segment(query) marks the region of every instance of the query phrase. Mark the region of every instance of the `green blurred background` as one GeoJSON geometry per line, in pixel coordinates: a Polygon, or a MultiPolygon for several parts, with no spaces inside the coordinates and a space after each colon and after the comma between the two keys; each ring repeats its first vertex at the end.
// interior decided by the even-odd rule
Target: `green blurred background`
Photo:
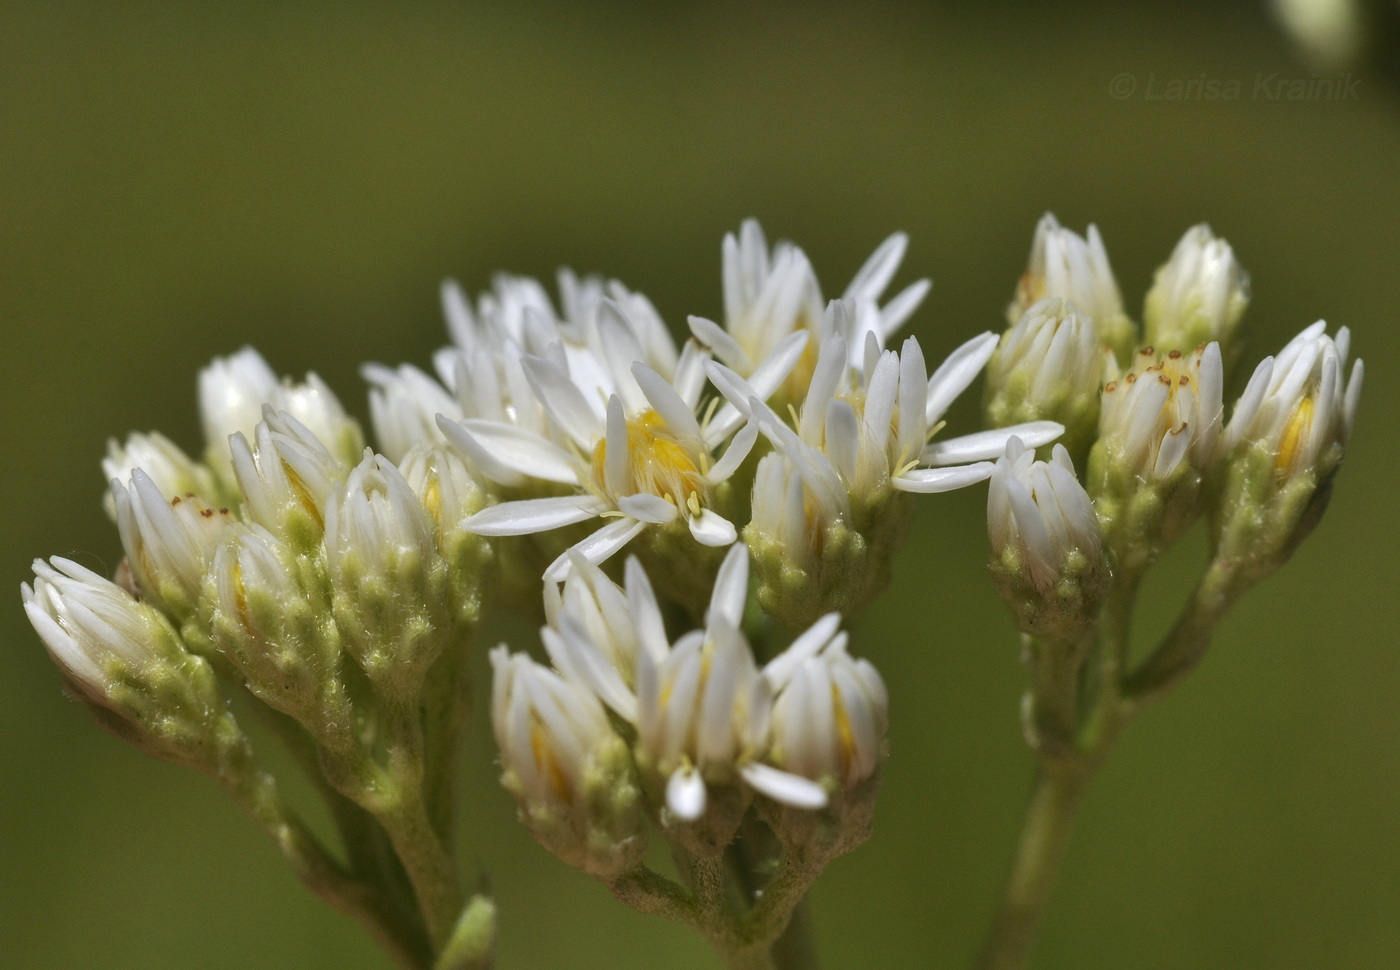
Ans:
{"type": "MultiPolygon", "coordinates": [[[[1257,5],[758,5],[307,3],[0,3],[0,388],[7,471],[0,478],[3,668],[0,695],[0,966],[20,968],[377,968],[387,966],[359,930],[303,892],[265,839],[202,777],[148,760],[98,731],[69,701],[18,605],[31,558],[58,553],[110,570],[120,552],[100,506],[99,460],[107,436],[156,427],[197,451],[194,373],[211,357],[253,342],[281,372],[319,371],[363,417],[362,360],[426,363],[444,337],[435,290],[448,274],[478,291],[498,268],[550,277],[558,264],[614,275],[651,296],[668,321],[720,313],[719,238],[748,215],[806,247],[831,294],[890,230],[913,236],[903,280],[931,274],[936,288],[912,324],[931,360],[1000,321],[1039,215],[1048,208],[1076,229],[1097,221],[1134,314],[1153,271],[1188,225],[1206,219],[1233,243],[1254,278],[1253,355],[1270,352],[1316,317],[1351,326],[1371,369],[1355,440],[1326,521],[1288,568],[1251,594],[1222,627],[1212,656],[1179,693],[1134,726],[1090,797],[1038,952],[1040,968],[1374,968],[1400,965],[1400,698],[1396,457],[1384,440],[1398,397],[1388,369],[1400,344],[1400,104],[1378,79],[1362,75],[1355,100],[1295,103],[1253,98],[1254,76],[1311,77],[1257,5]],[[1149,101],[1149,85],[1200,78],[1243,81],[1237,102],[1149,101]],[[1138,84],[1131,98],[1111,98],[1109,82],[1126,71],[1138,84]]],[[[862,626],[857,650],[875,659],[892,688],[891,751],[873,839],[827,871],[813,899],[828,966],[965,967],[1003,874],[1032,770],[1015,717],[1022,681],[1012,629],[984,578],[983,490],[928,498],[887,598],[862,626]]],[[[530,842],[494,779],[490,739],[479,729],[468,754],[464,867],[487,874],[502,904],[501,968],[716,968],[719,963],[682,929],[630,912],[530,842]]],[[[1196,536],[1153,575],[1141,625],[1164,629],[1204,547],[1196,536]]],[[[975,427],[975,393],[953,413],[954,430],[975,427]]]]}

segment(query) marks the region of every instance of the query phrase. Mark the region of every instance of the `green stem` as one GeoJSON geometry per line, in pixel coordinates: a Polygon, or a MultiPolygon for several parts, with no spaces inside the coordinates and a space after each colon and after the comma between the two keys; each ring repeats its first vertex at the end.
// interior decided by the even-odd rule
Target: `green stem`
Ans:
{"type": "Polygon", "coordinates": [[[809,905],[805,896],[793,908],[787,926],[771,946],[771,953],[776,970],[818,970],[820,964],[816,948],[815,934],[809,905]]]}
{"type": "Polygon", "coordinates": [[[1068,844],[1075,817],[1093,773],[1092,768],[1081,763],[1045,760],[1032,795],[1001,902],[976,963],[977,970],[1022,970],[1029,965],[1035,933],[1045,909],[1068,844]]]}
{"type": "Polygon", "coordinates": [[[401,914],[388,904],[376,889],[345,870],[283,802],[271,776],[259,771],[243,772],[221,779],[227,789],[254,817],[272,839],[304,885],[334,908],[361,923],[402,970],[427,970],[433,960],[425,939],[410,926],[405,926],[401,914]]]}
{"type": "Polygon", "coordinates": [[[1141,709],[1167,695],[1201,660],[1209,646],[1214,629],[1242,591],[1239,575],[1230,565],[1217,560],[1213,562],[1198,584],[1191,599],[1178,617],[1172,629],[1153,653],[1125,680],[1125,696],[1135,709],[1141,709]]]}

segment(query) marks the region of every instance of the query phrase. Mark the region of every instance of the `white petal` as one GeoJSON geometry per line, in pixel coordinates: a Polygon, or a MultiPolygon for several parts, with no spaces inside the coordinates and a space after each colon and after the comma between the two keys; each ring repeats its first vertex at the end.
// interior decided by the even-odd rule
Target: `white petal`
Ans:
{"type": "Polygon", "coordinates": [[[567,578],[572,570],[570,552],[581,555],[590,562],[597,564],[607,560],[640,533],[647,523],[629,518],[623,518],[602,527],[561,554],[545,571],[543,577],[546,581],[559,582],[567,578]]]}
{"type": "Polygon", "coordinates": [[[673,386],[652,368],[639,361],[632,365],[631,372],[646,399],[671,430],[680,436],[698,441],[702,435],[692,410],[681,397],[673,386]]]}
{"type": "Polygon", "coordinates": [[[725,618],[736,629],[741,625],[748,596],[749,550],[745,544],[735,544],[727,554],[717,573],[710,603],[710,615],[725,618]]]}
{"type": "Polygon", "coordinates": [[[467,518],[463,523],[465,530],[481,535],[520,535],[546,531],[592,518],[607,510],[607,504],[591,495],[580,495],[521,500],[501,503],[487,508],[467,518]]]}
{"type": "Polygon", "coordinates": [[[895,232],[882,242],[857,272],[843,294],[843,298],[877,300],[889,284],[903,259],[908,245],[908,235],[902,232],[895,232]]]}
{"type": "Polygon", "coordinates": [[[752,361],[735,340],[714,322],[698,316],[689,316],[688,321],[691,332],[700,343],[710,348],[718,359],[727,365],[740,371],[749,371],[752,367],[752,361]]]}
{"type": "Polygon", "coordinates": [[[758,426],[751,422],[744,427],[733,439],[721,458],[703,477],[710,484],[715,485],[726,481],[734,474],[751,451],[758,435],[758,426]]]}
{"type": "Polygon", "coordinates": [[[814,810],[824,808],[828,803],[827,793],[821,785],[808,779],[759,763],[749,763],[740,768],[740,774],[752,788],[775,801],[796,808],[814,810]]]}
{"type": "Polygon", "coordinates": [[[945,468],[916,468],[892,478],[889,483],[896,490],[921,493],[933,493],[953,490],[981,482],[990,476],[994,467],[993,462],[980,462],[975,464],[945,468]]]}
{"type": "Polygon", "coordinates": [[[1049,443],[1064,433],[1064,426],[1052,421],[1032,421],[1004,428],[988,430],[941,441],[936,441],[924,450],[922,458],[925,463],[939,466],[994,459],[1002,455],[1011,437],[1019,437],[1026,448],[1033,449],[1049,443]]]}
{"type": "Polygon", "coordinates": [[[929,379],[925,408],[926,418],[929,424],[937,422],[952,403],[975,379],[995,350],[999,339],[994,333],[988,332],[971,339],[950,354],[929,379]]]}
{"type": "Polygon", "coordinates": [[[731,522],[709,509],[702,509],[701,514],[690,518],[688,523],[693,537],[704,546],[718,547],[729,545],[737,539],[737,530],[731,522]]]}
{"type": "Polygon", "coordinates": [[[700,818],[704,813],[707,799],[704,781],[694,769],[688,766],[675,770],[668,781],[666,789],[666,803],[672,814],[682,821],[691,822],[700,818]]]}
{"type": "MultiPolygon", "coordinates": [[[[509,424],[481,419],[469,419],[460,423],[460,428],[468,433],[491,456],[511,469],[529,477],[576,486],[578,479],[572,457],[557,445],[534,433],[509,424]]],[[[446,421],[438,426],[455,442],[462,438],[447,430],[455,423],[446,421]]]]}
{"type": "Polygon", "coordinates": [[[674,520],[678,514],[676,506],[662,497],[648,493],[640,493],[621,497],[617,501],[619,510],[631,518],[653,524],[663,524],[674,520]]]}

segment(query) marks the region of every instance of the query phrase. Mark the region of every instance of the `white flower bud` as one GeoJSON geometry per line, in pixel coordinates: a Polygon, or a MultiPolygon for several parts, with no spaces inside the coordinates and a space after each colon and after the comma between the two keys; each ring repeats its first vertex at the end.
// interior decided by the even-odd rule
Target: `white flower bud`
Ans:
{"type": "Polygon", "coordinates": [[[339,720],[348,726],[348,714],[338,718],[329,708],[340,699],[334,688],[341,654],[339,634],[327,620],[331,610],[330,593],[322,580],[307,586],[307,561],[259,525],[232,525],[216,552],[206,592],[211,612],[209,624],[215,647],[239,670],[253,694],[271,707],[293,717],[315,733],[326,723],[339,720]]]}
{"type": "Polygon", "coordinates": [[[493,670],[492,721],[501,757],[502,783],[519,801],[522,819],[541,844],[570,864],[603,879],[623,872],[636,865],[645,846],[644,816],[634,768],[625,743],[614,733],[601,702],[590,692],[520,654],[510,655],[503,645],[490,652],[493,670]]]}
{"type": "Polygon", "coordinates": [[[1050,298],[1031,305],[1002,338],[987,367],[985,410],[990,427],[1004,427],[1023,422],[1052,419],[1067,428],[1059,442],[1076,455],[1085,456],[1097,433],[1100,393],[1107,360],[1092,319],[1078,310],[1073,302],[1050,298]]]}
{"type": "Polygon", "coordinates": [[[251,435],[254,428],[262,419],[263,405],[275,401],[279,384],[277,376],[258,352],[249,346],[227,357],[216,358],[200,372],[198,379],[199,401],[206,445],[211,456],[222,456],[229,437],[236,433],[251,435]]]}
{"type": "Polygon", "coordinates": [[[1351,336],[1344,326],[1333,339],[1327,335],[1324,321],[1319,321],[1294,337],[1268,366],[1262,365],[1234,410],[1225,434],[1225,448],[1231,451],[1243,445],[1261,445],[1273,457],[1275,471],[1281,478],[1309,472],[1326,477],[1341,455],[1331,453],[1336,446],[1345,447],[1351,433],[1363,378],[1363,362],[1355,360],[1348,380],[1342,381],[1351,336]]]}
{"type": "MultiPolygon", "coordinates": [[[[145,472],[162,494],[170,496],[193,494],[213,503],[221,494],[213,474],[207,466],[192,459],[169,439],[157,432],[132,434],[120,445],[115,438],[108,440],[108,453],[101,463],[106,482],[118,481],[124,486],[130,481],[133,470],[139,468],[145,472]]],[[[104,497],[104,505],[109,515],[115,519],[116,509],[110,490],[104,497]]]]}
{"type": "Polygon", "coordinates": [[[363,435],[354,419],[350,418],[330,388],[316,374],[308,374],[305,382],[280,381],[265,360],[250,346],[226,358],[217,358],[199,374],[199,397],[206,443],[206,456],[212,468],[227,477],[229,473],[228,440],[234,434],[250,437],[263,417],[265,407],[288,414],[343,463],[354,463],[363,447],[363,435]]]}
{"type": "Polygon", "coordinates": [[[332,584],[362,581],[372,576],[394,587],[400,570],[419,571],[434,553],[436,545],[430,520],[422,505],[399,471],[389,460],[366,449],[365,456],[338,488],[326,508],[325,547],[332,584]]]}
{"type": "Polygon", "coordinates": [[[242,432],[235,433],[229,441],[234,476],[245,497],[247,513],[251,520],[301,545],[316,542],[323,528],[326,504],[335,484],[343,475],[343,466],[308,429],[286,413],[274,414],[269,406],[254,432],[255,448],[251,447],[242,432]]]}
{"type": "Polygon", "coordinates": [[[775,695],[770,722],[770,761],[789,773],[824,784],[829,791],[846,790],[870,778],[879,766],[887,724],[888,697],[885,685],[874,667],[865,659],[855,660],[847,652],[848,635],[837,630],[840,616],[833,614],[819,622],[764,668],[763,677],[775,695]]]}
{"type": "Polygon", "coordinates": [[[336,489],[327,507],[324,543],[336,619],[348,648],[373,681],[407,691],[416,690],[426,669],[441,651],[452,631],[447,563],[437,555],[437,541],[430,518],[395,465],[366,449],[365,458],[336,489]]]}
{"type": "Polygon", "coordinates": [[[107,729],[155,756],[218,774],[230,770],[228,755],[246,745],[207,662],[189,653],[176,633],[156,609],[137,600],[124,589],[69,560],[56,557],[50,563],[34,562],[34,586],[21,586],[25,611],[49,652],[77,692],[107,729]]]}
{"type": "Polygon", "coordinates": [[[327,384],[314,373],[308,373],[304,382],[298,383],[285,379],[273,400],[267,402],[280,412],[285,412],[310,431],[339,460],[347,464],[355,462],[364,447],[363,434],[357,422],[349,416],[327,384]]]}
{"type": "Polygon", "coordinates": [[[1234,339],[1242,316],[1249,302],[1249,277],[1237,261],[1229,244],[1212,233],[1208,225],[1200,224],[1189,229],[1178,243],[1169,261],[1157,270],[1153,286],[1147,294],[1144,311],[1144,341],[1163,351],[1175,349],[1184,352],[1213,340],[1222,346],[1227,365],[1237,357],[1238,345],[1234,339]]]}
{"type": "Polygon", "coordinates": [[[372,423],[380,451],[394,462],[401,463],[410,450],[419,445],[441,444],[446,440],[436,424],[436,415],[441,414],[450,420],[460,420],[465,416],[455,397],[424,372],[406,364],[393,370],[377,365],[366,365],[362,372],[371,385],[369,400],[372,423]]]}
{"type": "Polygon", "coordinates": [[[32,588],[22,584],[22,596],[27,615],[56,662],[88,693],[100,701],[115,681],[114,671],[138,670],[159,660],[161,641],[170,635],[153,609],[138,602],[129,592],[70,560],[54,557],[49,564],[37,559],[32,566],[36,577],[32,588]]]}
{"type": "Polygon", "coordinates": [[[1065,448],[1056,444],[1051,462],[1034,461],[1034,453],[1013,437],[991,476],[988,497],[988,533],[992,551],[991,570],[994,584],[1026,633],[1068,637],[1094,622],[1101,593],[1109,575],[1102,561],[1099,526],[1093,504],[1075,476],[1073,464],[1065,448]]]}
{"type": "Polygon", "coordinates": [[[1317,524],[1325,510],[1353,426],[1364,374],[1362,360],[1355,360],[1348,380],[1342,381],[1351,338],[1345,326],[1331,339],[1321,320],[1298,335],[1275,358],[1262,361],[1236,406],[1224,435],[1224,445],[1230,455],[1212,520],[1217,560],[1243,572],[1245,581],[1254,581],[1281,565],[1317,524]]]}
{"type": "Polygon", "coordinates": [[[1125,357],[1136,343],[1132,322],[1125,314],[1119,289],[1111,269],[1103,242],[1095,226],[1088,226],[1087,239],[1061,226],[1052,214],[1047,213],[1037,225],[1027,270],[1019,282],[1015,297],[1007,310],[1007,321],[1014,326],[1032,305],[1045,298],[1059,298],[1071,301],[1092,320],[1101,342],[1113,348],[1120,358],[1125,357]]]}
{"type": "Polygon", "coordinates": [[[196,605],[213,552],[225,529],[234,519],[228,508],[213,508],[193,494],[179,495],[167,499],[146,472],[139,468],[132,472],[129,487],[114,479],[111,484],[117,522],[130,571],[144,593],[178,619],[187,620],[196,605]]]}

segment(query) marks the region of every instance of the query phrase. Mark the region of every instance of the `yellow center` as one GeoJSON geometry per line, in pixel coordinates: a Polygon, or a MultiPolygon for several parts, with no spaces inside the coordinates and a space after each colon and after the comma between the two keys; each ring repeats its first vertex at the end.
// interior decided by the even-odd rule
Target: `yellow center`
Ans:
{"type": "Polygon", "coordinates": [[[1285,474],[1291,470],[1298,456],[1299,448],[1309,436],[1314,414],[1314,398],[1310,393],[1300,400],[1284,429],[1275,459],[1275,471],[1280,474],[1285,474]]]}
{"type": "MultiPolygon", "coordinates": [[[[649,410],[627,422],[628,463],[623,494],[649,493],[669,500],[680,508],[689,507],[693,512],[697,510],[706,485],[700,464],[704,459],[680,441],[656,410],[649,410]]],[[[603,439],[596,444],[592,458],[592,471],[598,491],[607,493],[605,470],[607,459],[607,440],[603,439]]]]}

